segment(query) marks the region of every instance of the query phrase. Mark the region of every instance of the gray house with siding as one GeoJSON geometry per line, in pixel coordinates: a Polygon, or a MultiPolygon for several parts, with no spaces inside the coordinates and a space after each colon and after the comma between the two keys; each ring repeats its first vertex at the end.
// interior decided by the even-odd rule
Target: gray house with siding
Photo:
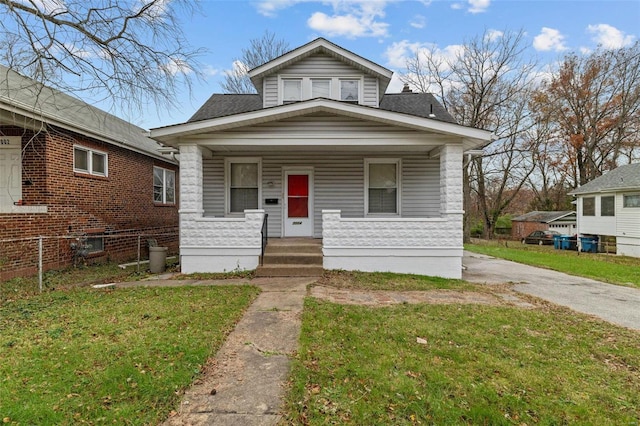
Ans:
{"type": "Polygon", "coordinates": [[[404,91],[398,94],[385,94],[393,72],[320,37],[248,72],[258,93],[249,95],[213,95],[188,122],[151,130],[151,137],[180,151],[180,179],[181,263],[183,272],[208,272],[257,268],[261,251],[261,232],[266,219],[269,238],[305,237],[321,240],[324,268],[333,269],[403,272],[460,278],[462,253],[462,170],[464,153],[482,147],[492,140],[490,132],[458,125],[432,95],[404,91]]]}
{"type": "Polygon", "coordinates": [[[577,232],[583,236],[598,236],[602,242],[603,237],[615,237],[616,250],[617,254],[636,257],[640,257],[640,162],[621,166],[612,170],[569,193],[577,198],[577,232]]]}

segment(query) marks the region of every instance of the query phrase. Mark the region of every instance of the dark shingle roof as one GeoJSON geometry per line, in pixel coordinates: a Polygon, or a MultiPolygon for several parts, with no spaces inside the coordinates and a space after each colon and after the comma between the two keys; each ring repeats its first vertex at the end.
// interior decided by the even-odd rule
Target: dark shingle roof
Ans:
{"type": "Polygon", "coordinates": [[[262,109],[263,105],[261,96],[257,94],[213,94],[198,110],[188,121],[191,122],[227,116],[247,112],[254,111],[262,109]]]}
{"type": "Polygon", "coordinates": [[[513,217],[512,221],[523,222],[530,222],[547,223],[564,218],[576,213],[571,211],[533,211],[514,218],[513,217]]]}
{"type": "Polygon", "coordinates": [[[635,163],[618,167],[574,190],[569,194],[574,195],[606,191],[630,189],[640,189],[640,163],[635,163]]]}
{"type": "MultiPolygon", "coordinates": [[[[456,123],[452,116],[445,110],[432,94],[424,93],[402,93],[398,94],[384,94],[379,109],[388,111],[407,114],[452,123],[456,123]],[[430,117],[432,111],[434,116],[430,117]]],[[[257,94],[213,94],[188,121],[192,122],[228,116],[262,109],[262,97],[257,94]]]]}
{"type": "Polygon", "coordinates": [[[380,109],[412,115],[426,118],[430,118],[451,123],[456,123],[454,119],[435,98],[431,93],[410,93],[385,94],[382,99],[380,105],[380,109]],[[432,112],[435,117],[429,117],[432,112]]]}

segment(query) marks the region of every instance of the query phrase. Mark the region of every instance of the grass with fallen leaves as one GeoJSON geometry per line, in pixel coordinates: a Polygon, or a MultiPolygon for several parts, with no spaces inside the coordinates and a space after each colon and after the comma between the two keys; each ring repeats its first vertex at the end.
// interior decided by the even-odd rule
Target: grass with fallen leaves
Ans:
{"type": "Polygon", "coordinates": [[[299,355],[294,363],[282,424],[307,425],[342,424],[364,425],[465,424],[515,425],[532,424],[636,424],[640,421],[640,353],[638,334],[558,307],[542,305],[535,309],[471,305],[402,305],[380,308],[339,305],[308,298],[305,306],[299,355]]]}
{"type": "Polygon", "coordinates": [[[158,424],[176,407],[183,391],[199,375],[206,360],[216,352],[259,290],[251,286],[225,286],[220,287],[139,288],[94,290],[85,288],[49,292],[21,299],[7,300],[0,308],[0,415],[5,423],[26,424],[158,424]]]}

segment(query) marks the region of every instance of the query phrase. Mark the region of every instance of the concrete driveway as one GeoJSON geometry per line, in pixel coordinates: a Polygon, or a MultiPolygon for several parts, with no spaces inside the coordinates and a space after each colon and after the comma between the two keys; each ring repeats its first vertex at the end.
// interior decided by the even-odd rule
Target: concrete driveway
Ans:
{"type": "Polygon", "coordinates": [[[545,269],[533,267],[505,260],[465,251],[463,261],[463,265],[467,268],[463,273],[463,279],[471,282],[491,284],[506,283],[514,283],[513,290],[538,297],[556,304],[565,306],[577,311],[596,316],[612,323],[640,331],[640,289],[608,284],[593,280],[569,275],[545,269]]]}

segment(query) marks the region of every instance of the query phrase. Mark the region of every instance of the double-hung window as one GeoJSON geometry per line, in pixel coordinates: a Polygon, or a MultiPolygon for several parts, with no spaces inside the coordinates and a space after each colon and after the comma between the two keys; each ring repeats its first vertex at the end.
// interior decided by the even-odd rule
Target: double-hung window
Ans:
{"type": "Polygon", "coordinates": [[[601,199],[601,216],[615,216],[615,196],[602,196],[601,199]]]}
{"type": "Polygon", "coordinates": [[[227,196],[228,202],[227,212],[231,214],[243,213],[247,209],[255,209],[259,208],[260,187],[259,183],[261,178],[260,161],[254,158],[249,158],[245,159],[228,159],[226,167],[227,196]]]}
{"type": "Polygon", "coordinates": [[[75,172],[89,174],[99,176],[107,176],[108,166],[108,159],[106,153],[79,146],[74,146],[74,163],[73,167],[75,172]]]}
{"type": "Polygon", "coordinates": [[[302,79],[283,79],[283,103],[287,103],[294,102],[302,100],[302,79]]]}
{"type": "Polygon", "coordinates": [[[400,214],[399,207],[400,179],[400,159],[369,159],[365,161],[365,181],[367,186],[365,196],[367,200],[367,214],[397,215],[400,214]]]}
{"type": "Polygon", "coordinates": [[[585,216],[595,216],[595,197],[584,197],[582,201],[582,215],[585,216]]]}
{"type": "Polygon", "coordinates": [[[170,170],[159,167],[153,167],[153,195],[155,203],[168,204],[175,204],[175,171],[170,170]]]}

